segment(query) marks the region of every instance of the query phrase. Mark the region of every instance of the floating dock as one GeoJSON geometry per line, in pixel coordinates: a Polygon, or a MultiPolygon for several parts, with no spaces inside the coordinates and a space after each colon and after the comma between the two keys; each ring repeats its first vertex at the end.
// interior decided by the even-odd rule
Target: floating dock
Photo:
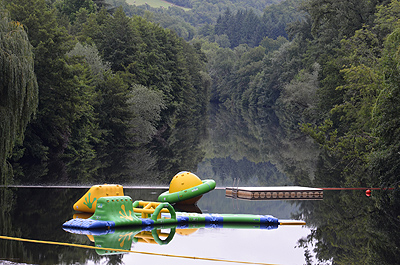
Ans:
{"type": "Polygon", "coordinates": [[[281,186],[279,187],[226,187],[226,197],[229,197],[247,200],[323,200],[323,189],[319,188],[315,188],[295,186],[281,186]]]}

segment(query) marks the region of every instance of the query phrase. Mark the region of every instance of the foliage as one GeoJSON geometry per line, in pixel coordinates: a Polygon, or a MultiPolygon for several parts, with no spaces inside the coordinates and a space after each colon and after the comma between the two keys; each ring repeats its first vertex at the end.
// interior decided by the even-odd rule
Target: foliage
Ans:
{"type": "Polygon", "coordinates": [[[229,38],[230,48],[236,47],[240,44],[247,44],[251,47],[258,46],[260,42],[265,36],[265,26],[261,18],[255,15],[255,14],[252,10],[248,11],[243,11],[239,10],[234,16],[228,8],[227,10],[223,15],[218,18],[214,31],[216,35],[225,35],[229,38]]]}
{"type": "Polygon", "coordinates": [[[102,166],[99,173],[100,176],[105,176],[109,179],[116,179],[122,175],[126,176],[128,171],[128,163],[129,159],[128,154],[135,144],[132,140],[131,125],[131,121],[134,117],[129,104],[130,96],[129,86],[123,80],[119,74],[114,75],[112,72],[105,72],[104,79],[95,87],[99,94],[99,100],[94,106],[96,112],[99,120],[99,126],[102,130],[101,141],[95,147],[102,166]],[[114,170],[116,168],[119,170],[114,170]]]}
{"type": "Polygon", "coordinates": [[[165,105],[162,98],[162,93],[157,91],[153,91],[144,86],[140,85],[134,85],[130,92],[130,98],[128,102],[135,116],[129,121],[132,123],[133,136],[136,142],[138,142],[142,144],[146,144],[151,141],[152,137],[156,134],[157,130],[156,126],[158,122],[161,118],[160,114],[162,109],[165,109],[165,105]]]}
{"type": "Polygon", "coordinates": [[[301,13],[297,10],[298,1],[294,0],[295,1],[284,1],[277,5],[273,5],[266,7],[262,16],[258,16],[252,9],[243,11],[244,10],[238,10],[235,15],[228,8],[224,14],[219,16],[215,25],[214,31],[215,37],[223,35],[227,35],[231,49],[245,43],[251,47],[258,47],[264,38],[276,39],[280,37],[288,38],[286,30],[286,25],[302,18],[301,13]]]}
{"type": "Polygon", "coordinates": [[[58,7],[61,13],[67,16],[70,20],[72,22],[76,20],[76,13],[81,9],[86,9],[89,13],[93,13],[95,10],[95,5],[93,1],[91,0],[62,0],[62,1],[58,3],[58,7]]]}
{"type": "Polygon", "coordinates": [[[240,1],[200,2],[193,0],[176,3],[192,8],[186,11],[175,7],[165,10],[132,6],[123,1],[111,1],[113,8],[107,9],[102,1],[62,1],[54,4],[41,0],[7,1],[12,19],[22,22],[26,28],[35,56],[35,71],[40,89],[40,102],[36,120],[29,124],[23,145],[14,151],[15,167],[35,161],[51,168],[59,168],[60,179],[68,179],[68,164],[81,159],[92,165],[78,169],[85,180],[95,175],[129,178],[129,159],[140,154],[147,153],[149,165],[156,167],[162,179],[171,171],[194,168],[205,153],[200,147],[202,137],[206,134],[208,101],[218,104],[217,110],[224,114],[219,117],[225,123],[229,113],[239,115],[231,125],[240,128],[238,134],[220,140],[220,150],[206,145],[206,154],[211,157],[222,156],[229,146],[242,141],[244,148],[243,154],[237,153],[236,162],[251,152],[252,162],[268,160],[291,176],[294,182],[305,183],[312,181],[315,160],[318,153],[306,135],[312,136],[325,150],[327,155],[340,161],[336,166],[342,170],[343,185],[371,185],[397,183],[397,178],[391,176],[397,169],[397,102],[397,57],[398,1],[334,1],[308,0],[303,2],[287,0],[267,7],[257,1],[250,1],[245,4],[240,1]],[[298,152],[303,147],[310,155],[299,159],[298,152]],[[122,171],[115,175],[109,170],[118,166],[122,171]],[[243,140],[244,133],[251,133],[251,140],[243,140]],[[28,12],[27,5],[35,7],[28,12]],[[149,102],[145,106],[138,102],[149,102]]]}
{"type": "MultiPolygon", "coordinates": [[[[1,158],[2,168],[7,158],[11,160],[17,180],[24,182],[79,182],[102,181],[166,183],[173,174],[182,170],[195,170],[202,160],[204,173],[229,183],[235,174],[253,184],[288,183],[321,186],[371,186],[398,187],[400,168],[399,50],[400,44],[399,1],[361,0],[287,0],[273,5],[260,1],[174,1],[192,9],[185,11],[179,8],[157,9],[146,6],[137,7],[120,0],[110,1],[112,8],[108,8],[103,1],[85,1],[5,0],[10,16],[2,10],[1,33],[8,38],[0,38],[2,81],[0,110],[10,123],[2,128],[1,158]],[[37,103],[37,88],[39,88],[39,104],[35,120],[29,121],[37,103]],[[19,74],[13,74],[10,67],[23,74],[19,82],[14,82],[19,74]],[[9,118],[19,112],[20,119],[9,118]],[[247,176],[248,170],[257,173],[247,176]]],[[[368,245],[399,241],[378,228],[373,235],[382,237],[382,242],[377,242],[350,221],[357,220],[365,227],[376,229],[379,218],[369,218],[368,213],[376,214],[368,206],[358,213],[361,200],[351,201],[352,196],[345,195],[330,204],[309,210],[310,223],[320,227],[302,242],[307,245],[318,238],[317,258],[322,261],[331,260],[335,263],[377,262],[369,252],[368,245]],[[363,236],[347,237],[346,228],[363,236]],[[328,223],[320,223],[317,216],[324,213],[328,223]],[[331,231],[332,226],[342,227],[339,233],[331,231]]],[[[374,202],[380,214],[388,214],[393,226],[398,228],[398,189],[381,196],[374,202]]],[[[389,260],[397,252],[384,250],[389,260]]]]}
{"type": "MultiPolygon", "coordinates": [[[[313,73],[308,73],[303,70],[301,70],[297,76],[289,82],[291,83],[284,86],[278,99],[276,104],[280,106],[277,114],[283,122],[286,119],[293,119],[301,123],[303,123],[312,120],[315,115],[313,112],[316,108],[318,101],[316,94],[319,85],[318,76],[320,69],[320,64],[315,63],[313,67],[313,73]]],[[[282,123],[282,126],[289,125],[296,125],[296,123],[290,122],[282,123]]],[[[297,128],[292,129],[294,132],[297,128]]]]}
{"type": "Polygon", "coordinates": [[[301,18],[303,16],[295,10],[300,0],[291,0],[283,1],[279,0],[265,1],[254,0],[250,1],[236,1],[225,0],[216,2],[211,0],[203,1],[196,0],[186,1],[169,1],[179,6],[190,7],[189,10],[177,7],[161,8],[153,8],[146,4],[141,6],[129,5],[123,0],[111,0],[112,6],[122,6],[127,14],[131,16],[136,15],[144,17],[152,22],[159,23],[162,27],[174,30],[179,36],[189,40],[198,36],[205,36],[209,41],[213,41],[222,35],[227,34],[240,44],[246,43],[252,45],[261,41],[264,36],[269,36],[274,39],[281,35],[286,37],[285,28],[286,24],[301,18]],[[214,33],[214,27],[221,31],[221,25],[216,24],[221,17],[225,21],[230,19],[232,23],[224,26],[223,30],[228,32],[214,33]],[[228,11],[232,16],[229,18],[223,18],[228,11]],[[244,19],[247,21],[240,21],[244,19]],[[239,29],[240,31],[234,32],[239,29]]]}
{"type": "Polygon", "coordinates": [[[66,54],[66,55],[70,57],[77,56],[83,57],[90,68],[92,78],[92,82],[96,83],[104,79],[104,73],[110,69],[110,63],[103,60],[100,55],[95,45],[82,45],[79,41],[73,49],[66,54]]]}
{"type": "Polygon", "coordinates": [[[376,105],[374,109],[374,123],[375,127],[374,134],[379,140],[376,152],[373,153],[373,162],[374,174],[384,186],[390,186],[394,185],[397,187],[400,182],[399,175],[400,166],[399,163],[400,141],[399,134],[400,123],[399,116],[400,112],[399,105],[399,94],[400,90],[399,83],[399,74],[398,70],[399,62],[399,56],[398,52],[400,45],[400,28],[396,28],[387,38],[383,52],[382,62],[383,72],[385,79],[384,85],[379,94],[376,100],[376,105]]]}
{"type": "Polygon", "coordinates": [[[15,21],[11,21],[7,10],[5,10],[1,1],[0,4],[0,105],[0,184],[7,184],[10,178],[6,176],[12,173],[7,171],[10,168],[6,160],[11,156],[13,148],[16,142],[22,142],[27,124],[31,119],[37,108],[38,100],[38,87],[36,77],[34,71],[34,62],[32,48],[23,25],[19,22],[15,21]]]}
{"type": "Polygon", "coordinates": [[[105,10],[81,8],[86,2],[64,1],[54,5],[48,4],[43,0],[13,1],[8,4],[12,17],[21,21],[27,27],[35,56],[35,70],[40,88],[38,118],[29,124],[24,143],[14,150],[13,165],[17,169],[18,181],[25,182],[53,181],[60,182],[87,182],[95,179],[129,181],[132,176],[132,157],[144,153],[144,147],[154,149],[148,159],[150,165],[158,165],[163,174],[170,175],[168,170],[177,167],[193,168],[202,155],[196,147],[201,139],[200,134],[204,133],[209,87],[209,79],[204,67],[204,58],[199,45],[189,45],[175,34],[137,16],[130,18],[119,8],[112,15],[105,10]],[[30,170],[33,165],[41,167],[42,172],[30,170]],[[191,147],[178,151],[186,141],[191,147]],[[69,15],[73,24],[65,20],[65,15],[69,15]],[[26,12],[28,6],[36,7],[30,12],[26,12]],[[174,130],[187,132],[183,134],[175,133],[174,130]],[[185,116],[191,112],[190,119],[185,116]],[[177,158],[171,157],[172,152],[177,158]]]}

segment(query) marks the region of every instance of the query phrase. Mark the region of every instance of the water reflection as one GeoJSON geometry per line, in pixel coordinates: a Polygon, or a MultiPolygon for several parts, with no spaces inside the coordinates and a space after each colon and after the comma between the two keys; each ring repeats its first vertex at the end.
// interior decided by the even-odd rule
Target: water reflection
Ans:
{"type": "MultiPolygon", "coordinates": [[[[66,233],[62,228],[62,224],[76,214],[71,205],[78,200],[87,190],[76,188],[71,189],[59,188],[13,188],[9,189],[1,188],[1,221],[2,235],[32,239],[60,242],[68,242],[87,245],[93,245],[92,238],[78,234],[66,233]]],[[[105,259],[109,262],[116,262],[116,264],[124,258],[120,255],[106,256],[104,257],[89,249],[66,247],[27,243],[0,239],[0,256],[12,261],[39,264],[70,264],[74,263],[83,264],[89,261],[94,262],[105,259]]],[[[271,204],[248,204],[248,202],[238,202],[225,198],[225,190],[216,190],[208,194],[205,194],[196,207],[202,212],[225,213],[240,213],[271,214],[283,219],[288,219],[290,215],[297,212],[297,207],[288,202],[275,202],[271,204]]],[[[177,240],[175,244],[181,244],[178,237],[185,234],[190,236],[185,238],[187,246],[195,244],[208,245],[208,238],[199,237],[206,228],[200,227],[177,227],[172,241],[177,240]],[[197,229],[201,231],[194,233],[192,229],[197,229]]],[[[163,189],[154,190],[147,188],[145,189],[125,189],[126,195],[130,196],[135,200],[146,200],[155,201],[163,189]]],[[[231,238],[240,235],[242,229],[236,229],[237,233],[225,227],[229,236],[225,235],[221,240],[227,244],[233,242],[231,238]]],[[[254,255],[254,259],[263,260],[262,255],[254,255]]],[[[214,229],[216,235],[221,235],[219,227],[214,229]]],[[[269,232],[265,235],[256,232],[257,237],[268,236],[269,232]]],[[[164,234],[160,234],[160,239],[165,240],[164,234]]],[[[155,233],[152,231],[142,231],[146,233],[155,233]]],[[[140,238],[144,239],[148,235],[144,235],[140,238]]],[[[200,256],[199,252],[197,252],[194,256],[200,256]]],[[[299,238],[293,238],[294,243],[299,238]]],[[[133,231],[125,231],[130,233],[133,231]]]]}
{"type": "Polygon", "coordinates": [[[170,224],[154,226],[121,228],[103,229],[95,229],[89,230],[69,228],[64,228],[65,231],[74,234],[85,236],[87,236],[90,241],[93,242],[96,249],[97,254],[102,255],[110,255],[128,252],[132,247],[132,243],[142,243],[164,245],[169,244],[174,238],[175,234],[189,236],[196,232],[201,228],[214,229],[261,229],[265,230],[277,229],[279,225],[274,225],[264,226],[260,225],[239,223],[219,224],[193,223],[189,224],[170,224]]]}
{"type": "MultiPolygon", "coordinates": [[[[210,137],[203,147],[205,154],[199,152],[192,162],[187,157],[187,164],[191,167],[178,168],[181,160],[177,159],[172,172],[147,171],[150,163],[141,163],[142,156],[138,155],[135,182],[146,181],[159,184],[161,179],[166,176],[172,177],[176,172],[198,166],[195,173],[205,179],[215,179],[218,186],[231,186],[235,179],[240,179],[240,186],[273,186],[293,184],[320,187],[342,187],[345,183],[340,168],[336,167],[337,162],[319,154],[312,143],[296,134],[290,135],[282,130],[275,119],[269,120],[262,116],[275,115],[256,111],[245,113],[222,105],[215,109],[211,120],[210,137]],[[195,164],[204,156],[202,163],[195,164]]],[[[393,191],[373,191],[371,197],[366,197],[363,191],[325,191],[323,200],[313,201],[243,201],[225,198],[225,191],[217,191],[204,195],[194,210],[206,213],[231,213],[270,214],[282,219],[304,219],[311,230],[306,236],[294,238],[309,264],[397,264],[400,257],[400,195],[398,189],[393,191]]],[[[84,189],[10,189],[0,188],[0,211],[1,235],[92,245],[96,238],[66,232],[61,229],[62,223],[72,217],[74,213],[71,205],[83,195],[84,189]]],[[[99,255],[94,251],[75,247],[72,252],[70,247],[30,244],[13,241],[0,240],[0,257],[19,262],[42,264],[63,264],[95,262],[106,259],[108,264],[122,264],[124,255],[99,255]]],[[[165,190],[135,189],[125,189],[125,194],[135,200],[156,201],[159,194],[165,190]]],[[[246,232],[245,240],[257,238],[261,245],[273,238],[287,239],[298,235],[293,232],[274,235],[284,230],[277,229],[266,234],[246,232]]],[[[138,244],[155,233],[162,239],[166,239],[170,234],[175,234],[168,245],[176,243],[186,247],[188,241],[178,241],[178,227],[174,232],[169,228],[168,236],[165,232],[137,231],[138,244]],[[140,232],[144,235],[139,239],[140,232]]],[[[32,170],[33,180],[53,180],[58,178],[57,174],[51,176],[32,170]]],[[[188,237],[196,238],[195,243],[209,245],[210,243],[199,236],[202,227],[188,237]]],[[[220,241],[228,244],[237,240],[221,232],[224,238],[220,241]]],[[[261,250],[259,254],[248,251],[260,260],[265,261],[265,250],[261,250]]],[[[195,150],[186,145],[186,153],[180,153],[183,157],[191,152],[199,151],[197,144],[195,150]]],[[[125,237],[124,245],[135,238],[132,233],[132,237],[125,237]]],[[[117,230],[113,236],[118,239],[121,234],[117,230]]],[[[216,252],[226,246],[215,246],[216,252]]],[[[107,235],[98,235],[104,242],[107,235]]],[[[97,184],[105,179],[96,179],[97,184]]],[[[226,234],[233,234],[238,231],[230,231],[226,234]]],[[[236,254],[234,249],[228,255],[236,254]]],[[[185,229],[182,233],[190,231],[185,229]]]]}
{"type": "Polygon", "coordinates": [[[95,230],[84,230],[80,229],[64,228],[64,230],[70,233],[85,236],[94,244],[97,255],[113,255],[127,252],[127,251],[131,250],[132,243],[150,243],[162,245],[167,244],[172,240],[176,232],[176,226],[163,226],[161,227],[150,227],[142,228],[138,227],[132,228],[127,228],[95,230]],[[169,233],[163,232],[160,229],[166,229],[170,229],[169,233]]]}
{"type": "MultiPolygon", "coordinates": [[[[44,239],[52,241],[69,242],[70,236],[65,234],[60,227],[61,223],[58,218],[69,218],[73,213],[72,209],[67,208],[64,202],[76,199],[79,190],[51,189],[9,189],[1,188],[1,196],[0,201],[9,207],[0,209],[1,213],[2,235],[17,237],[36,239],[44,239]],[[3,224],[7,224],[5,228],[3,224]]],[[[69,263],[73,261],[81,262],[87,259],[85,256],[90,257],[94,255],[89,251],[83,250],[78,250],[72,253],[68,253],[68,247],[21,243],[16,241],[0,240],[0,256],[12,261],[37,264],[58,264],[60,259],[60,253],[67,254],[62,258],[69,263]]]]}
{"type": "Polygon", "coordinates": [[[209,132],[209,140],[203,145],[206,152],[205,158],[198,166],[197,175],[216,180],[218,185],[229,186],[233,185],[234,179],[240,179],[241,186],[271,186],[298,185],[309,186],[314,178],[317,161],[320,151],[317,145],[310,139],[300,132],[298,122],[292,120],[285,123],[279,120],[273,109],[255,108],[244,109],[235,107],[232,101],[232,105],[226,104],[212,104],[211,108],[209,132]],[[285,128],[284,124],[291,128],[285,128]]]}
{"type": "MultiPolygon", "coordinates": [[[[304,248],[307,264],[314,264],[313,257],[321,264],[327,263],[338,264],[397,264],[400,257],[400,210],[399,191],[373,190],[370,197],[366,195],[365,190],[344,190],[340,191],[324,191],[324,199],[319,203],[314,203],[307,201],[296,202],[300,208],[299,212],[311,229],[311,233],[299,241],[299,246],[304,248]]],[[[320,171],[316,176],[316,182],[323,186],[334,186],[338,187],[342,186],[340,172],[329,170],[325,167],[320,167],[320,171]]]]}
{"type": "MultiPolygon", "coordinates": [[[[323,200],[313,201],[263,201],[243,201],[225,198],[225,190],[217,190],[202,197],[197,206],[203,212],[271,214],[281,219],[301,217],[312,231],[307,236],[294,238],[308,259],[308,264],[316,264],[325,262],[339,264],[397,264],[400,253],[400,228],[399,224],[400,206],[398,190],[391,193],[384,191],[373,191],[371,197],[365,196],[365,191],[325,191],[323,200]]],[[[70,219],[75,213],[71,205],[83,195],[86,189],[56,189],[0,188],[0,209],[1,235],[61,242],[72,242],[77,244],[94,245],[92,241],[100,240],[107,241],[107,235],[93,235],[93,237],[65,232],[61,227],[64,221],[70,219]]],[[[12,261],[39,264],[63,264],[95,262],[106,259],[107,263],[118,264],[124,260],[123,255],[103,256],[92,250],[62,246],[53,246],[5,240],[0,240],[0,256],[12,261]]],[[[204,239],[200,235],[204,234],[202,227],[188,227],[184,229],[177,227],[165,227],[161,230],[154,227],[150,230],[126,231],[115,231],[112,236],[115,243],[122,235],[133,233],[125,238],[124,245],[131,245],[133,250],[147,250],[138,246],[156,235],[162,240],[166,240],[170,236],[168,244],[175,248],[182,240],[176,237],[187,233],[186,242],[204,244],[204,239]],[[139,245],[135,244],[136,238],[139,245]]],[[[126,189],[127,195],[135,199],[154,200],[164,190],[136,189],[126,189]]],[[[277,234],[290,238],[290,234],[286,234],[286,226],[275,231],[260,233],[246,232],[253,241],[255,235],[269,240],[277,234]]],[[[227,229],[228,233],[237,236],[234,230],[227,229]]],[[[232,239],[228,237],[223,242],[227,243],[232,239]]],[[[216,233],[227,237],[222,231],[216,233]]]]}

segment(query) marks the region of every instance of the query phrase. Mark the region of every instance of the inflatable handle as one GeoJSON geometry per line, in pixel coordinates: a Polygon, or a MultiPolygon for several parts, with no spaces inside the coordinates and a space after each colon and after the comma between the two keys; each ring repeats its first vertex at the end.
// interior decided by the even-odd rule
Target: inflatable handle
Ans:
{"type": "MultiPolygon", "coordinates": [[[[139,207],[139,203],[142,201],[134,201],[133,204],[133,208],[136,208],[139,207]]],[[[134,209],[134,210],[135,210],[136,209],[134,209]]]]}
{"type": "MultiPolygon", "coordinates": [[[[154,239],[157,244],[161,245],[165,245],[169,243],[173,238],[176,232],[176,227],[172,227],[170,233],[166,239],[162,240],[159,236],[157,232],[157,228],[154,228],[151,232],[154,239]]],[[[172,212],[171,215],[172,217],[172,212]]]]}
{"type": "Polygon", "coordinates": [[[160,203],[155,209],[153,214],[152,214],[151,218],[153,221],[157,221],[158,216],[163,208],[167,208],[169,211],[171,215],[171,219],[176,219],[176,213],[173,207],[168,203],[160,203]]]}

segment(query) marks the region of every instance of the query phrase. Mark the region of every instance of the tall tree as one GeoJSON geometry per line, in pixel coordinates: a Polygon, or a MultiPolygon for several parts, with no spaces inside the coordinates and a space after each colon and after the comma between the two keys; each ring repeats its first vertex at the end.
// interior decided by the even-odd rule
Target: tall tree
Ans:
{"type": "Polygon", "coordinates": [[[129,87],[118,74],[114,75],[109,71],[104,74],[104,80],[97,85],[96,89],[99,94],[99,102],[95,105],[95,109],[98,114],[99,120],[99,125],[103,132],[101,137],[102,141],[97,144],[96,148],[99,158],[103,165],[99,173],[108,179],[113,180],[128,174],[129,157],[128,155],[136,145],[132,140],[131,120],[133,119],[133,113],[128,102],[131,96],[129,92],[129,87]]]}
{"type": "Polygon", "coordinates": [[[38,102],[38,87],[34,70],[34,62],[32,48],[27,35],[22,24],[16,21],[11,21],[7,10],[5,10],[0,1],[0,102],[0,184],[6,184],[6,174],[10,167],[7,164],[6,160],[11,154],[16,141],[22,142],[24,138],[24,134],[27,124],[31,119],[32,115],[36,110],[38,102]]]}
{"type": "Polygon", "coordinates": [[[69,18],[71,22],[75,21],[76,17],[76,12],[77,12],[81,9],[85,9],[90,13],[95,12],[96,8],[96,6],[92,0],[64,0],[59,3],[59,8],[61,12],[61,13],[65,14],[69,18]]]}
{"type": "Polygon", "coordinates": [[[122,8],[117,8],[116,12],[112,16],[106,13],[105,9],[101,10],[97,17],[98,28],[93,30],[93,33],[89,33],[94,40],[100,52],[105,60],[111,63],[111,69],[114,71],[122,71],[131,63],[137,60],[139,55],[139,47],[142,42],[136,29],[133,25],[132,20],[124,14],[122,8]]]}
{"type": "Polygon", "coordinates": [[[375,177],[380,180],[384,186],[393,186],[398,187],[400,180],[400,118],[400,73],[399,69],[400,63],[400,57],[398,53],[400,46],[400,29],[398,26],[387,38],[383,52],[382,61],[385,80],[385,85],[381,91],[376,101],[376,105],[374,111],[375,133],[380,139],[378,147],[376,151],[373,155],[373,167],[375,177]]]}
{"type": "Polygon", "coordinates": [[[66,52],[72,49],[74,44],[66,29],[58,23],[55,9],[47,4],[45,0],[31,0],[27,1],[13,0],[8,5],[13,18],[22,21],[28,30],[28,35],[33,46],[35,55],[35,71],[39,87],[39,106],[37,119],[29,124],[24,145],[25,151],[20,163],[31,164],[49,163],[55,171],[54,179],[66,178],[65,164],[62,160],[69,143],[83,140],[74,137],[85,137],[88,135],[77,133],[74,129],[81,128],[78,123],[85,111],[91,109],[92,95],[90,91],[92,88],[86,84],[87,71],[82,71],[81,64],[67,60],[66,52]]]}

